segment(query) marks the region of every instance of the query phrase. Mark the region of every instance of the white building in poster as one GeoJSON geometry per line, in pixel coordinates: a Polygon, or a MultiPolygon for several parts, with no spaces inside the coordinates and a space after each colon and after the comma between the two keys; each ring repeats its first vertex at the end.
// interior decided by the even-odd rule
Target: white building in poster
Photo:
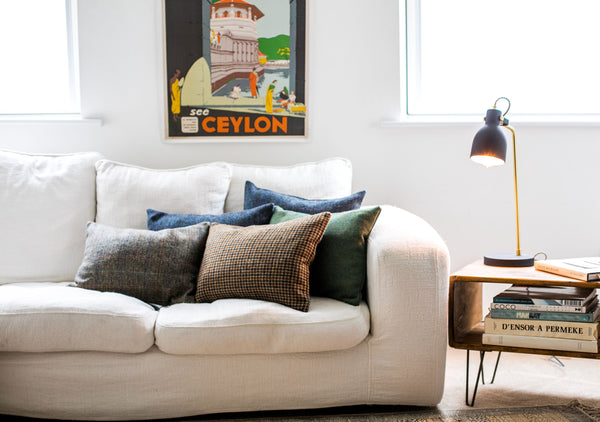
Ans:
{"type": "Polygon", "coordinates": [[[257,21],[265,15],[254,5],[242,0],[221,0],[211,5],[210,29],[211,53],[211,79],[213,92],[233,78],[247,78],[250,72],[256,68],[259,75],[263,73],[263,67],[259,62],[259,57],[257,21]]]}

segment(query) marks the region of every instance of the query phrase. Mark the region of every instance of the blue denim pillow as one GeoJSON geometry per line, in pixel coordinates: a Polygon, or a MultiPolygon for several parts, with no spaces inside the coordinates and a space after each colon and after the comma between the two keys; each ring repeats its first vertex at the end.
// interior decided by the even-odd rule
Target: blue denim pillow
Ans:
{"type": "Polygon", "coordinates": [[[259,188],[250,181],[246,181],[245,186],[244,209],[250,209],[266,203],[272,203],[286,210],[294,211],[309,214],[315,214],[323,212],[341,212],[353,210],[360,208],[365,195],[367,191],[361,191],[345,197],[332,199],[313,200],[276,192],[263,188],[259,188]]]}
{"type": "Polygon", "coordinates": [[[204,215],[190,214],[171,214],[151,209],[147,209],[147,228],[154,231],[188,226],[197,224],[203,222],[214,222],[223,224],[239,226],[264,225],[269,223],[274,210],[274,204],[270,203],[242,211],[215,215],[208,214],[204,215]]]}

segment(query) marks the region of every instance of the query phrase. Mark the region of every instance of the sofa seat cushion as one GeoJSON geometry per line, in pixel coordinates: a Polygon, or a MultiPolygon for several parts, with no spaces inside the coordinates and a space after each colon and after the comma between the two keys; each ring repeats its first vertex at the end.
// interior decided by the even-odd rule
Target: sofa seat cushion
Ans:
{"type": "Polygon", "coordinates": [[[238,354],[259,353],[263,354],[284,353],[317,352],[348,349],[357,345],[368,335],[370,326],[370,314],[365,301],[356,307],[333,299],[312,296],[309,312],[301,312],[277,303],[248,299],[221,299],[211,303],[177,304],[160,309],[155,328],[156,343],[161,351],[172,354],[238,354]]]}
{"type": "Polygon", "coordinates": [[[17,283],[0,285],[0,352],[46,352],[69,351],[99,351],[129,353],[140,353],[149,349],[154,343],[154,328],[157,312],[153,307],[135,298],[117,293],[88,290],[70,286],[68,282],[60,283],[17,283]]]}

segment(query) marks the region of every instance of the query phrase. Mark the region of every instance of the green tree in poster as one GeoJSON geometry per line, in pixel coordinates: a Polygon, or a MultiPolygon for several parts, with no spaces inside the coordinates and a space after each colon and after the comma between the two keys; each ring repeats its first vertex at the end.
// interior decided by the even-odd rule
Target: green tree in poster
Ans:
{"type": "Polygon", "coordinates": [[[290,39],[289,35],[282,34],[271,38],[259,38],[259,50],[267,56],[267,60],[276,60],[289,59],[289,51],[290,39]],[[281,55],[281,51],[285,51],[285,55],[281,55]]]}
{"type": "Polygon", "coordinates": [[[277,54],[282,57],[281,58],[285,60],[289,60],[290,52],[289,46],[284,48],[279,48],[277,54]]]}

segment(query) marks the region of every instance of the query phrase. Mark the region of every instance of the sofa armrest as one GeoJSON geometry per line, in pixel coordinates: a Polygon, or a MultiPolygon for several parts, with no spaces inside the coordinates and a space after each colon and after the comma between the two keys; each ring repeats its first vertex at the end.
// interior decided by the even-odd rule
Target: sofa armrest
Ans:
{"type": "Polygon", "coordinates": [[[435,405],[440,401],[443,392],[447,343],[447,308],[449,268],[449,251],[437,232],[424,220],[404,210],[391,206],[382,206],[382,212],[369,237],[367,252],[367,299],[371,315],[370,362],[370,398],[373,403],[390,402],[435,405]],[[398,383],[398,389],[389,384],[398,383]]]}

